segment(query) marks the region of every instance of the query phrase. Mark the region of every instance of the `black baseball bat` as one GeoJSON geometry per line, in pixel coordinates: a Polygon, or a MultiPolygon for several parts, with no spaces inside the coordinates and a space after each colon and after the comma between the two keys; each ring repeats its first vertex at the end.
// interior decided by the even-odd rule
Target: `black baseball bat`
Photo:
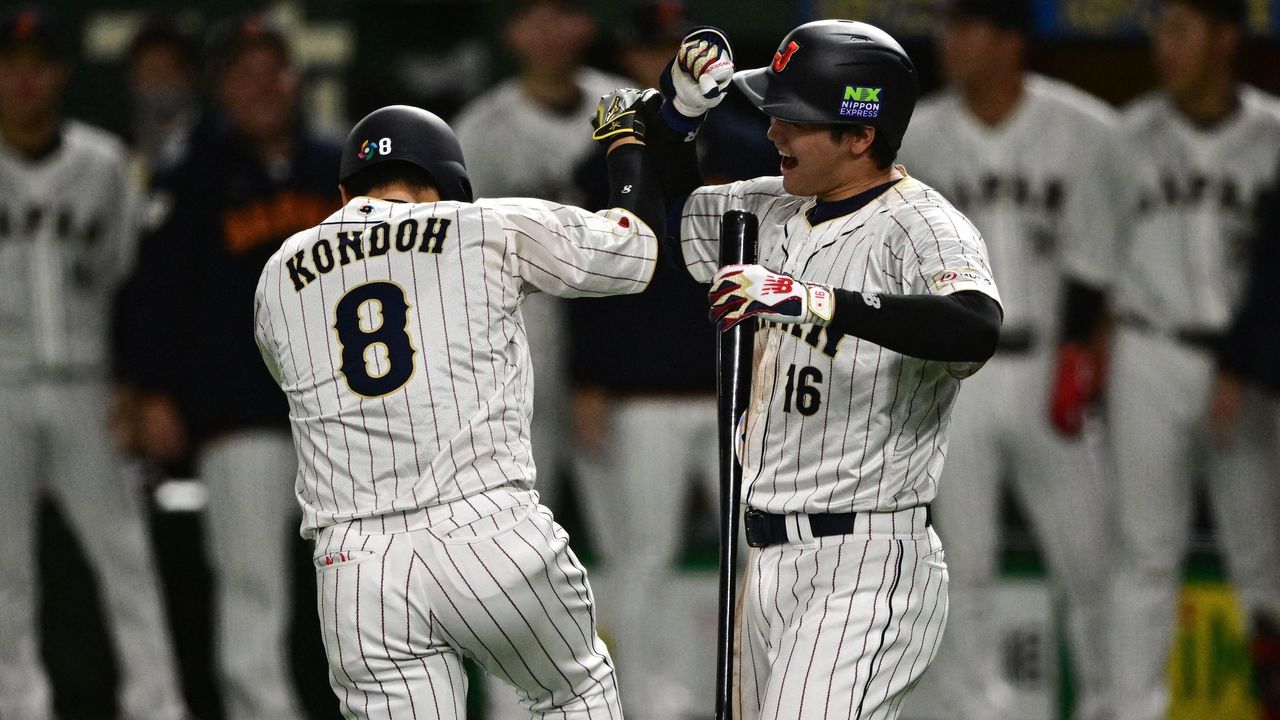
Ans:
{"type": "MultiPolygon", "coordinates": [[[[738,582],[738,541],[742,480],[742,467],[738,449],[741,445],[742,421],[750,399],[755,320],[748,320],[719,335],[717,348],[719,469],[720,480],[719,590],[716,696],[715,720],[732,720],[733,667],[736,595],[738,582]]],[[[720,265],[757,262],[758,219],[753,214],[742,211],[729,211],[722,216],[719,259],[720,265]]]]}

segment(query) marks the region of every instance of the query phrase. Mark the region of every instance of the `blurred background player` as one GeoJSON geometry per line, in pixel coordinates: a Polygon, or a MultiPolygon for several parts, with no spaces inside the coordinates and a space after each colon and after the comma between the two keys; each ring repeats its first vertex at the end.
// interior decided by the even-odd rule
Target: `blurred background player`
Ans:
{"type": "Polygon", "coordinates": [[[230,720],[293,720],[301,717],[285,648],[291,613],[289,541],[298,525],[292,485],[297,469],[285,401],[264,367],[245,319],[252,316],[254,288],[265,261],[286,237],[327,217],[340,202],[334,179],[340,155],[339,145],[312,135],[297,116],[297,78],[284,35],[261,15],[230,20],[214,32],[211,44],[212,76],[221,116],[215,127],[193,144],[184,160],[156,184],[166,212],[158,228],[144,240],[137,269],[137,292],[132,316],[139,342],[135,383],[147,394],[141,403],[142,443],[149,455],[166,461],[194,451],[198,474],[208,488],[207,553],[216,578],[215,644],[225,709],[230,720]]]}
{"type": "Polygon", "coordinates": [[[126,60],[127,79],[131,104],[130,142],[145,164],[149,175],[163,172],[175,164],[186,152],[192,132],[201,118],[199,50],[195,39],[172,20],[158,16],[148,21],[135,36],[129,47],[126,60]]]}
{"type": "Polygon", "coordinates": [[[1280,556],[1274,529],[1276,500],[1275,416],[1253,386],[1243,388],[1235,433],[1214,443],[1205,422],[1216,370],[1215,355],[1244,289],[1255,207],[1271,179],[1280,149],[1280,100],[1235,80],[1235,66],[1247,11],[1243,0],[1165,0],[1152,44],[1161,89],[1137,100],[1122,113],[1120,165],[1126,170],[1122,216],[1128,219],[1110,288],[1116,326],[1108,387],[1109,429],[1114,455],[1121,551],[1115,575],[1114,673],[1117,690],[1116,716],[1128,720],[1163,719],[1168,705],[1165,670],[1174,624],[1174,609],[1195,497],[1193,480],[1203,475],[1227,568],[1248,616],[1280,610],[1280,556]]]}
{"type": "Polygon", "coordinates": [[[120,669],[117,710],[131,719],[177,720],[185,715],[151,550],[141,490],[125,481],[108,430],[109,389],[107,337],[109,300],[134,253],[138,194],[121,141],[101,130],[60,116],[59,101],[71,68],[51,12],[42,8],[7,9],[0,18],[0,366],[0,436],[5,439],[0,458],[0,535],[4,548],[0,561],[0,718],[20,720],[46,720],[54,711],[49,682],[42,667],[38,642],[37,518],[40,498],[45,492],[56,500],[93,566],[120,669]]]}
{"type": "MultiPolygon", "coordinates": [[[[155,16],[144,24],[130,43],[126,58],[126,78],[130,100],[130,119],[123,133],[133,152],[134,173],[144,187],[144,195],[157,174],[163,174],[183,157],[189,145],[190,137],[201,118],[199,52],[196,40],[167,17],[155,16]]],[[[144,341],[124,335],[138,330],[125,315],[135,306],[136,278],[130,277],[120,288],[118,297],[113,306],[112,351],[118,365],[117,374],[126,377],[133,362],[126,357],[131,349],[137,349],[144,341]]],[[[141,454],[137,388],[125,377],[116,391],[118,438],[127,455],[135,457],[141,454]]],[[[145,229],[147,212],[144,204],[140,217],[145,229]]],[[[150,479],[153,474],[148,472],[143,476],[150,479]]]]}
{"type": "MultiPolygon", "coordinates": [[[[476,197],[530,197],[581,206],[587,202],[586,193],[575,184],[574,169],[597,149],[585,129],[600,96],[628,82],[582,64],[597,33],[596,19],[576,0],[513,0],[502,28],[502,40],[517,64],[517,75],[502,81],[464,107],[452,124],[462,145],[476,197]]],[[[530,330],[531,354],[536,388],[532,442],[539,474],[538,489],[544,504],[557,508],[560,482],[570,470],[573,460],[569,438],[569,394],[566,349],[566,300],[536,292],[520,309],[530,330]]]]}
{"type": "MultiPolygon", "coordinates": [[[[570,302],[570,371],[574,386],[573,424],[580,480],[575,486],[586,510],[585,519],[605,567],[594,582],[602,599],[601,621],[616,641],[614,649],[629,718],[682,718],[708,709],[695,694],[712,683],[713,666],[699,663],[696,650],[687,641],[689,629],[714,616],[714,594],[672,592],[656,597],[650,588],[671,587],[678,581],[677,566],[690,538],[689,526],[714,527],[718,495],[715,404],[714,329],[705,317],[705,289],[673,264],[661,262],[647,291],[641,294],[570,302]]],[[[777,153],[766,137],[767,121],[734,90],[697,131],[698,155],[704,175],[724,181],[775,173],[777,153]],[[735,98],[750,115],[728,109],[735,98]]],[[[636,87],[658,87],[662,72],[693,25],[678,2],[635,2],[617,35],[618,62],[636,87]]],[[[579,168],[580,185],[593,194],[588,206],[604,206],[608,188],[603,155],[594,155],[590,164],[579,168]]]]}
{"type": "MultiPolygon", "coordinates": [[[[1064,83],[1025,70],[1026,53],[1033,29],[1031,3],[1025,0],[951,0],[938,48],[948,89],[920,103],[900,154],[909,172],[940,190],[981,230],[1007,310],[996,355],[977,376],[967,381],[954,410],[951,441],[936,507],[939,531],[947,543],[952,585],[951,617],[938,667],[963,719],[982,720],[1017,716],[1009,687],[1001,676],[992,593],[999,579],[1000,502],[1006,477],[1033,526],[1058,591],[1065,596],[1069,638],[1076,674],[1076,719],[1091,720],[1107,716],[1107,592],[1110,565],[1097,561],[1112,548],[1110,506],[1098,459],[1080,436],[1081,426],[1055,427],[1051,422],[1051,397],[1064,302],[1058,290],[1069,279],[1073,292],[1096,298],[1108,272],[1098,251],[1115,243],[1111,172],[1114,112],[1102,101],[1064,83]]],[[[1083,348],[1095,329],[1070,327],[1083,348]]],[[[1083,414],[1085,397],[1074,411],[1083,414]]]]}

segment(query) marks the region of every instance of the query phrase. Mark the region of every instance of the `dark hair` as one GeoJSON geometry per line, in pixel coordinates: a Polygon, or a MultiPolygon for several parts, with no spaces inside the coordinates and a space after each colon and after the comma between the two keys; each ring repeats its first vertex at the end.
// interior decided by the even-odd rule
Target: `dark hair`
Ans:
{"type": "Polygon", "coordinates": [[[163,49],[172,52],[182,65],[194,73],[198,71],[200,60],[200,48],[194,36],[182,29],[180,25],[170,18],[162,16],[153,16],[147,20],[131,42],[126,55],[127,63],[131,65],[144,53],[153,49],[163,49]]]}
{"type": "Polygon", "coordinates": [[[1164,5],[1181,4],[1191,9],[1210,20],[1234,25],[1243,28],[1247,26],[1248,12],[1245,0],[1164,0],[1164,5]]]}
{"type": "MultiPolygon", "coordinates": [[[[878,168],[883,170],[891,167],[896,159],[897,152],[892,146],[886,135],[877,130],[869,149],[869,155],[878,168]]],[[[851,124],[831,124],[829,128],[832,139],[836,142],[840,142],[845,136],[850,135],[859,130],[871,126],[851,124]]]]}
{"type": "Polygon", "coordinates": [[[1034,14],[1030,0],[946,0],[943,5],[946,16],[952,19],[963,19],[984,21],[998,28],[1017,32],[1027,36],[1033,35],[1035,28],[1034,14]]]}
{"type": "Polygon", "coordinates": [[[225,20],[218,24],[210,31],[206,51],[207,68],[213,78],[221,78],[225,70],[249,50],[262,47],[272,50],[278,54],[285,65],[290,66],[294,63],[289,42],[282,29],[269,17],[261,13],[252,13],[225,20]]]}
{"type": "Polygon", "coordinates": [[[428,171],[410,162],[402,160],[387,160],[358,171],[344,182],[343,186],[351,197],[368,195],[374,190],[396,184],[402,184],[414,189],[424,190],[438,187],[436,181],[428,171]]]}

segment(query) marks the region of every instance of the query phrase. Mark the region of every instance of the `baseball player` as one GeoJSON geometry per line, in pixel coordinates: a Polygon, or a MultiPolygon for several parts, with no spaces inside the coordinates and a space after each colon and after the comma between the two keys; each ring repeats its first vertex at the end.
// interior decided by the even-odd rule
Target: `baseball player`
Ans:
{"type": "Polygon", "coordinates": [[[1280,557],[1270,508],[1276,507],[1273,418],[1263,395],[1248,387],[1242,395],[1238,431],[1226,442],[1213,442],[1204,423],[1216,368],[1215,354],[1243,291],[1255,208],[1270,180],[1280,149],[1280,100],[1235,81],[1234,62],[1243,37],[1246,8],[1241,0],[1166,0],[1152,42],[1161,89],[1134,102],[1121,117],[1122,164],[1128,176],[1121,199],[1127,223],[1111,283],[1111,301],[1117,321],[1107,396],[1121,538],[1114,592],[1114,666],[1118,717],[1134,720],[1163,718],[1168,702],[1164,673],[1171,640],[1182,555],[1191,519],[1194,478],[1203,473],[1228,568],[1248,617],[1280,611],[1280,557]]]}
{"type": "MultiPolygon", "coordinates": [[[[1110,566],[1097,560],[1112,549],[1110,507],[1098,462],[1075,426],[1067,436],[1051,423],[1052,398],[1063,393],[1055,384],[1064,293],[1056,291],[1069,279],[1073,293],[1096,295],[1108,276],[1104,250],[1115,245],[1115,219],[1110,174],[1115,114],[1101,101],[1063,83],[1024,71],[1024,56],[1032,26],[1031,3],[1006,0],[952,0],[939,45],[941,66],[950,87],[919,106],[900,155],[914,174],[945,192],[983,233],[1007,310],[997,353],[957,401],[943,485],[935,507],[952,574],[952,618],[941,656],[964,661],[942,664],[961,716],[980,720],[1015,716],[1009,689],[1001,679],[990,594],[997,579],[1001,480],[1007,477],[1031,521],[1055,581],[1067,602],[1067,625],[1076,678],[1076,719],[1099,718],[1107,713],[1107,587],[1110,566]]],[[[1070,348],[1085,348],[1092,329],[1086,329],[1070,348]]]]}
{"type": "Polygon", "coordinates": [[[653,273],[663,216],[660,196],[640,186],[645,169],[641,104],[654,95],[621,90],[601,102],[597,136],[610,145],[611,210],[598,213],[533,198],[474,201],[461,149],[449,125],[425,110],[398,105],[377,110],[355,125],[344,147],[339,181],[347,205],[318,226],[291,237],[267,264],[256,291],[256,336],[268,365],[287,395],[300,467],[295,490],[303,511],[303,535],[315,539],[319,613],[333,686],[345,717],[461,717],[465,707],[464,655],[515,687],[526,711],[540,718],[621,718],[612,663],[596,632],[591,590],[564,533],[537,499],[530,445],[531,375],[528,334],[518,305],[538,291],[570,297],[642,291],[653,273]]]}
{"type": "Polygon", "coordinates": [[[0,555],[0,719],[43,720],[54,717],[51,687],[40,660],[36,570],[38,501],[44,493],[55,499],[93,566],[120,669],[119,712],[130,718],[177,720],[185,714],[147,530],[143,497],[124,477],[107,426],[111,402],[107,334],[110,299],[134,252],[136,195],[122,142],[98,128],[58,117],[58,102],[70,68],[53,19],[47,9],[23,8],[0,16],[0,438],[0,539],[5,549],[0,555]]]}
{"type": "MultiPolygon", "coordinates": [[[[940,194],[893,164],[915,104],[918,85],[912,62],[894,38],[867,23],[828,19],[802,25],[784,37],[770,66],[734,74],[733,81],[771,120],[768,134],[780,154],[780,176],[696,188],[683,204],[678,235],[684,263],[696,280],[711,282],[712,314],[724,328],[752,316],[765,321],[757,332],[752,397],[745,420],[744,473],[745,533],[750,547],[739,612],[738,717],[750,718],[897,717],[901,703],[933,658],[946,620],[948,578],[941,543],[931,527],[929,506],[936,493],[960,378],[974,372],[995,350],[1002,312],[981,236],[940,194]],[[716,267],[720,218],[729,209],[745,209],[759,217],[759,264],[716,267]]],[[[712,89],[702,76],[716,66],[715,52],[700,41],[682,48],[671,106],[692,121],[709,106],[698,91],[712,89]]]]}

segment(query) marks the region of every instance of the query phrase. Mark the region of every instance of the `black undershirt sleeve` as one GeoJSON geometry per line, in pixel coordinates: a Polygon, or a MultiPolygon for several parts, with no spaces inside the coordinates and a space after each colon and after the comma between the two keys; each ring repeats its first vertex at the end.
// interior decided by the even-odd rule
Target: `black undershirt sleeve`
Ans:
{"type": "Polygon", "coordinates": [[[947,295],[883,295],[837,289],[834,315],[827,327],[828,331],[859,337],[896,352],[921,359],[948,362],[984,362],[995,353],[1002,320],[1002,310],[994,299],[979,291],[962,291],[947,295]]]}
{"type": "Polygon", "coordinates": [[[704,182],[697,155],[697,143],[693,140],[701,120],[685,118],[668,104],[664,104],[657,118],[652,121],[646,134],[645,142],[651,149],[659,175],[665,203],[670,207],[679,199],[686,197],[704,182]],[[674,128],[673,123],[682,126],[674,128]]]}
{"type": "Polygon", "coordinates": [[[607,156],[610,194],[609,207],[623,208],[633,213],[649,226],[659,240],[659,247],[666,233],[666,217],[665,208],[653,162],[644,144],[626,144],[613,149],[607,156]]]}

